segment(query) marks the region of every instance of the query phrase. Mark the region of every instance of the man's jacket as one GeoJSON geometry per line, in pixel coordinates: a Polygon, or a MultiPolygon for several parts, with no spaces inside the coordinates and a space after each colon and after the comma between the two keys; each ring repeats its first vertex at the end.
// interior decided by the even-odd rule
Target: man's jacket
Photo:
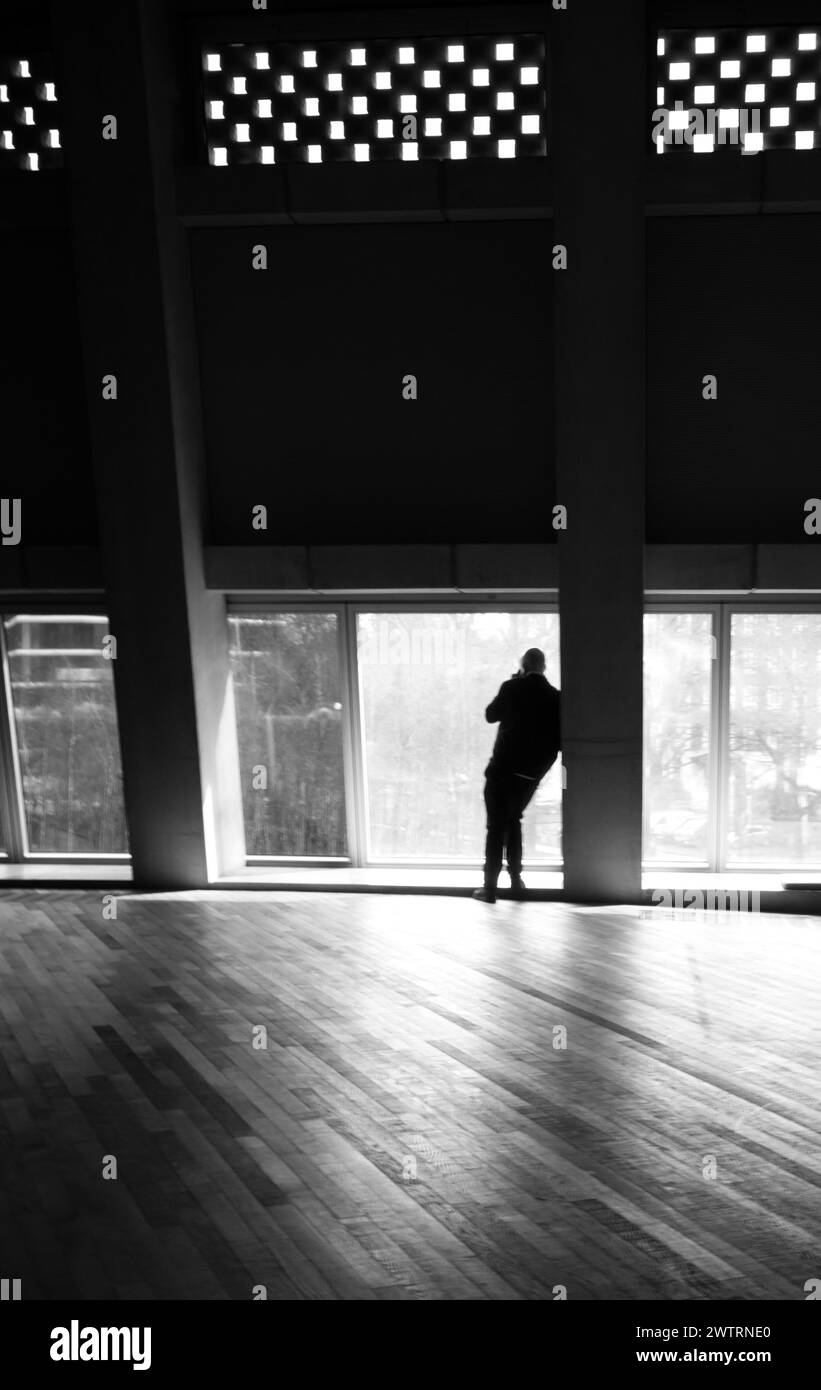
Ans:
{"type": "Polygon", "coordinates": [[[495,699],[486,708],[486,718],[489,723],[499,722],[500,726],[486,773],[516,773],[536,779],[541,779],[557,757],[561,745],[560,728],[560,693],[541,673],[515,676],[503,683],[495,699]]]}

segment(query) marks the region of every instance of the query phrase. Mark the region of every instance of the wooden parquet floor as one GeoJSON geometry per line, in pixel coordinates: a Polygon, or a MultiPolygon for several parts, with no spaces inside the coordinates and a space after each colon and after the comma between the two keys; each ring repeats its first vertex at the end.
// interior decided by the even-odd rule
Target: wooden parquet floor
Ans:
{"type": "Polygon", "coordinates": [[[366,895],[225,893],[121,897],[117,921],[104,921],[99,893],[18,890],[0,897],[0,1276],[21,1279],[23,1298],[251,1299],[263,1285],[269,1299],[554,1299],[565,1288],[568,1299],[802,1299],[805,1280],[821,1276],[820,921],[793,917],[575,909],[563,905],[366,895]],[[118,1176],[102,1177],[113,1157],[118,1176]]]}

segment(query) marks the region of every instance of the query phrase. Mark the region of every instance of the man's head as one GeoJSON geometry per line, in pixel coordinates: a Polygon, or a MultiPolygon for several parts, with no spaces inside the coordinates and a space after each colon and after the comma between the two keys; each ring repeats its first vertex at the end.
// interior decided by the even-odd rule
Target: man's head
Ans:
{"type": "Polygon", "coordinates": [[[545,670],[546,662],[545,656],[542,650],[534,647],[527,650],[522,657],[520,664],[521,669],[524,674],[529,674],[533,673],[544,674],[545,670]]]}

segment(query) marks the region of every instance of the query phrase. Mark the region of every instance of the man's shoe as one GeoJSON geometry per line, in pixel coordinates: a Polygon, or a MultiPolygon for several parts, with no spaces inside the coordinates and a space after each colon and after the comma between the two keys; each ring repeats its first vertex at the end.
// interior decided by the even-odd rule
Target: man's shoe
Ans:
{"type": "Polygon", "coordinates": [[[476,890],[475,889],[472,895],[474,899],[488,903],[496,903],[496,893],[486,888],[480,888],[476,890]]]}
{"type": "Polygon", "coordinates": [[[514,896],[524,896],[526,893],[526,886],[522,877],[520,876],[511,876],[511,891],[514,896]]]}

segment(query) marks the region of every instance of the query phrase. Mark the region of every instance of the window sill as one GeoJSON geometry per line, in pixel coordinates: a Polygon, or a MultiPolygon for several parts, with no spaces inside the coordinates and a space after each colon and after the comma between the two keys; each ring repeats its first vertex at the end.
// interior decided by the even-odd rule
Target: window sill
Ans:
{"type": "MultiPolygon", "coordinates": [[[[447,869],[420,867],[308,867],[292,865],[274,866],[253,865],[237,874],[219,878],[213,886],[221,888],[283,888],[293,890],[334,890],[338,891],[466,894],[482,884],[481,868],[447,869]]],[[[537,870],[524,868],[524,874],[529,896],[535,899],[559,896],[563,890],[563,876],[561,871],[537,870]]],[[[508,891],[504,874],[500,886],[500,898],[508,891]]]]}

